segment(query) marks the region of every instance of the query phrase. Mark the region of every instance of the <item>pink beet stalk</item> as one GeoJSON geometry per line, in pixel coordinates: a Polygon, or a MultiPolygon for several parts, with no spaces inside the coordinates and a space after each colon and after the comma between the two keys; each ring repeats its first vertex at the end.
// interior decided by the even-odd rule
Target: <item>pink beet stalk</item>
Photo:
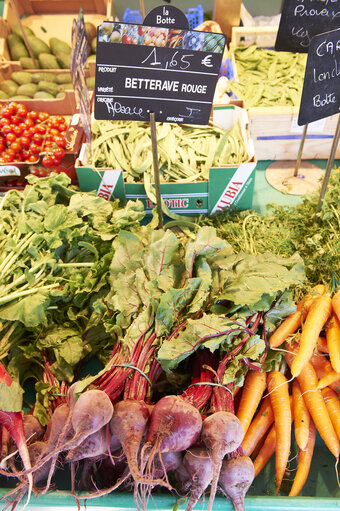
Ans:
{"type": "MultiPolygon", "coordinates": [[[[28,485],[28,490],[27,505],[30,499],[33,486],[33,477],[31,471],[31,463],[25,437],[23,418],[22,412],[11,412],[0,410],[0,425],[6,428],[17,447],[25,470],[29,472],[27,473],[28,485]]],[[[12,383],[12,379],[0,361],[0,382],[5,384],[10,387],[12,383]]]]}

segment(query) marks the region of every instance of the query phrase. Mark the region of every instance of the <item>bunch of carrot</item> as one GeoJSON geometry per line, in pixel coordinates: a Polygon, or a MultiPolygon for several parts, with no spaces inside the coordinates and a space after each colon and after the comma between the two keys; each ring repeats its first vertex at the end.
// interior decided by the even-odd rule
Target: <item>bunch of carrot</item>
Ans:
{"type": "Polygon", "coordinates": [[[289,496],[298,496],[307,479],[311,464],[317,431],[337,461],[340,453],[340,405],[339,401],[340,381],[340,290],[331,297],[326,291],[325,287],[321,285],[315,287],[310,294],[304,297],[298,304],[295,312],[286,318],[272,334],[269,340],[270,349],[282,349],[291,372],[272,371],[268,373],[249,371],[246,378],[238,408],[237,415],[246,431],[242,445],[245,455],[254,457],[255,477],[259,474],[271,457],[275,452],[276,486],[276,495],[279,491],[287,466],[291,445],[291,430],[293,422],[295,439],[298,447],[298,466],[289,496]]]}

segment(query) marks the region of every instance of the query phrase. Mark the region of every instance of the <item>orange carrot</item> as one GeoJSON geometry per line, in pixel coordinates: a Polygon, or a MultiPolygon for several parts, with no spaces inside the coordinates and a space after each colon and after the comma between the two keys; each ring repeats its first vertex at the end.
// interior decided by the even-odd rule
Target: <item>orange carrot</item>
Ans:
{"type": "Polygon", "coordinates": [[[328,327],[326,331],[326,336],[329,353],[331,365],[335,372],[340,373],[340,321],[335,314],[333,314],[329,323],[328,327]]]}
{"type": "Polygon", "coordinates": [[[251,423],[243,440],[241,444],[246,456],[250,456],[261,439],[267,432],[274,420],[273,412],[269,395],[263,401],[261,406],[257,414],[251,423]]]}
{"type": "Polygon", "coordinates": [[[313,421],[310,421],[309,428],[309,432],[308,441],[305,450],[299,450],[298,459],[298,465],[293,484],[290,491],[289,496],[298,496],[304,485],[307,479],[309,472],[313,454],[315,442],[316,434],[316,429],[313,421]]]}
{"type": "MultiPolygon", "coordinates": [[[[320,354],[315,354],[311,357],[310,362],[312,363],[313,367],[314,368],[318,379],[320,380],[328,374],[333,372],[332,366],[326,357],[320,354]]],[[[333,384],[329,384],[328,386],[334,391],[339,393],[340,391],[340,385],[339,385],[335,383],[333,384]]]]}
{"type": "Polygon", "coordinates": [[[324,337],[319,337],[317,341],[317,347],[318,351],[322,352],[323,353],[327,353],[328,355],[329,351],[327,341],[328,340],[324,337]]]}
{"type": "Polygon", "coordinates": [[[333,295],[332,300],[332,306],[335,313],[338,319],[340,320],[340,290],[333,295]]]}
{"type": "Polygon", "coordinates": [[[305,449],[308,441],[309,435],[309,431],[310,415],[304,401],[298,381],[294,380],[292,389],[293,403],[295,422],[294,426],[295,438],[298,445],[301,450],[305,449]]]}
{"type": "Polygon", "coordinates": [[[340,405],[339,400],[336,393],[329,388],[325,387],[327,388],[322,389],[322,395],[326,405],[331,421],[340,441],[340,405]]]}
{"type": "MultiPolygon", "coordinates": [[[[308,362],[299,374],[298,379],[305,403],[320,435],[323,439],[328,448],[337,459],[339,456],[340,448],[339,441],[331,421],[324,401],[320,390],[317,389],[318,382],[316,373],[312,365],[308,362]]],[[[286,353],[285,358],[288,364],[291,366],[293,357],[290,353],[286,353]]]]}
{"type": "Polygon", "coordinates": [[[274,423],[276,431],[276,460],[275,464],[276,468],[276,495],[278,494],[287,465],[290,451],[291,437],[291,422],[292,418],[290,405],[290,401],[288,389],[288,382],[285,376],[280,371],[271,371],[268,376],[268,388],[274,416],[274,423]]]}
{"type": "Polygon", "coordinates": [[[294,359],[291,366],[291,372],[294,377],[298,376],[312,355],[320,333],[326,322],[331,312],[331,298],[327,295],[323,295],[314,300],[307,315],[305,322],[303,326],[297,355],[294,359]]]}
{"type": "MultiPolygon", "coordinates": [[[[254,460],[255,476],[257,476],[267,463],[271,457],[274,453],[276,448],[276,434],[275,423],[269,431],[268,435],[267,435],[254,460]]],[[[294,418],[292,403],[292,396],[290,396],[290,405],[292,413],[291,415],[292,421],[294,418]]]]}
{"type": "Polygon", "coordinates": [[[255,413],[264,391],[266,387],[266,373],[253,370],[249,370],[246,377],[239,405],[237,412],[237,416],[241,423],[244,429],[244,433],[246,433],[255,413]]]}
{"type": "Polygon", "coordinates": [[[297,305],[296,311],[285,318],[285,319],[278,328],[274,331],[269,340],[269,344],[271,348],[275,348],[279,346],[287,339],[289,335],[293,334],[302,324],[305,319],[313,301],[320,295],[324,294],[326,290],[325,286],[321,285],[318,285],[313,288],[312,293],[305,296],[297,305]]]}
{"type": "Polygon", "coordinates": [[[338,373],[334,371],[328,373],[321,379],[320,380],[317,387],[318,389],[322,389],[330,385],[331,384],[340,384],[340,373],[338,373]]]}
{"type": "Polygon", "coordinates": [[[253,463],[255,471],[255,478],[265,466],[271,457],[274,453],[276,448],[276,434],[275,425],[273,425],[270,430],[266,438],[264,443],[255,459],[253,463]]]}

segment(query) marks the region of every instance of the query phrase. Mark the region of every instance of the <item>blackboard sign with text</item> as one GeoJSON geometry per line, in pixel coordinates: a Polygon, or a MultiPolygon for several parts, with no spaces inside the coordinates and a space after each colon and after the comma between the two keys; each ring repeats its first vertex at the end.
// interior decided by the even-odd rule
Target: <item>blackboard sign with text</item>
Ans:
{"type": "Polygon", "coordinates": [[[309,49],[299,113],[298,124],[303,125],[339,113],[340,109],[340,27],[339,29],[320,34],[312,38],[309,49]]]}
{"type": "Polygon", "coordinates": [[[284,2],[275,47],[279,51],[287,51],[303,53],[307,53],[312,37],[321,33],[339,28],[340,24],[340,0],[284,0],[284,2]]]}
{"type": "MultiPolygon", "coordinates": [[[[147,121],[150,117],[150,112],[154,112],[156,121],[165,122],[177,122],[191,124],[207,124],[210,116],[213,97],[218,76],[225,44],[225,35],[187,30],[182,28],[141,25],[113,22],[104,22],[98,27],[96,61],[95,104],[95,118],[109,120],[132,120],[147,121]]],[[[170,20],[170,26],[173,18],[167,14],[170,7],[161,7],[160,20],[170,20]]]]}

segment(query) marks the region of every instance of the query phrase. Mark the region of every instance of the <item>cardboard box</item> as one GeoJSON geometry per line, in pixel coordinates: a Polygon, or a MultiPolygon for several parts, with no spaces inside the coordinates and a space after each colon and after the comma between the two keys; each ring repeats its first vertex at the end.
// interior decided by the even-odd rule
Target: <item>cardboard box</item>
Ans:
{"type": "MultiPolygon", "coordinates": [[[[78,18],[80,8],[83,9],[85,22],[92,22],[96,27],[105,20],[113,20],[113,0],[16,0],[16,4],[19,15],[23,24],[33,30],[36,36],[48,44],[50,37],[56,37],[71,45],[72,26],[73,20],[78,18]]],[[[0,20],[0,56],[6,61],[11,61],[10,55],[7,46],[6,39],[17,19],[11,4],[10,0],[4,0],[3,16],[0,20]]],[[[94,71],[94,65],[90,68],[94,71]]]]}
{"type": "MultiPolygon", "coordinates": [[[[161,195],[169,209],[175,213],[191,216],[203,214],[210,214],[218,210],[231,206],[241,209],[251,208],[255,174],[256,161],[252,142],[248,132],[248,121],[245,109],[241,107],[242,103],[238,102],[234,104],[214,107],[213,121],[225,129],[231,128],[238,120],[240,124],[250,157],[248,162],[237,165],[226,165],[220,168],[210,168],[209,181],[190,183],[161,183],[161,195]]],[[[109,200],[113,198],[118,198],[122,200],[141,200],[144,204],[147,214],[151,214],[154,205],[147,196],[143,183],[124,183],[122,172],[118,169],[111,169],[95,168],[87,163],[89,157],[87,146],[83,145],[82,151],[76,164],[76,169],[78,180],[81,190],[86,191],[96,191],[97,195],[109,200]]]]}
{"type": "MultiPolygon", "coordinates": [[[[255,152],[258,160],[296,160],[298,153],[303,127],[296,124],[300,107],[288,106],[273,106],[271,107],[251,107],[247,108],[249,119],[249,127],[250,135],[254,142],[255,152]]],[[[302,159],[325,159],[329,157],[337,122],[337,114],[309,124],[302,155],[302,159]]],[[[232,33],[231,50],[241,45],[249,45],[255,43],[261,47],[273,47],[275,43],[278,27],[233,27],[232,33]]],[[[237,81],[237,67],[235,63],[234,55],[232,52],[232,58],[234,69],[234,76],[237,81]]],[[[335,157],[340,159],[340,146],[338,146],[335,157]]]]}

